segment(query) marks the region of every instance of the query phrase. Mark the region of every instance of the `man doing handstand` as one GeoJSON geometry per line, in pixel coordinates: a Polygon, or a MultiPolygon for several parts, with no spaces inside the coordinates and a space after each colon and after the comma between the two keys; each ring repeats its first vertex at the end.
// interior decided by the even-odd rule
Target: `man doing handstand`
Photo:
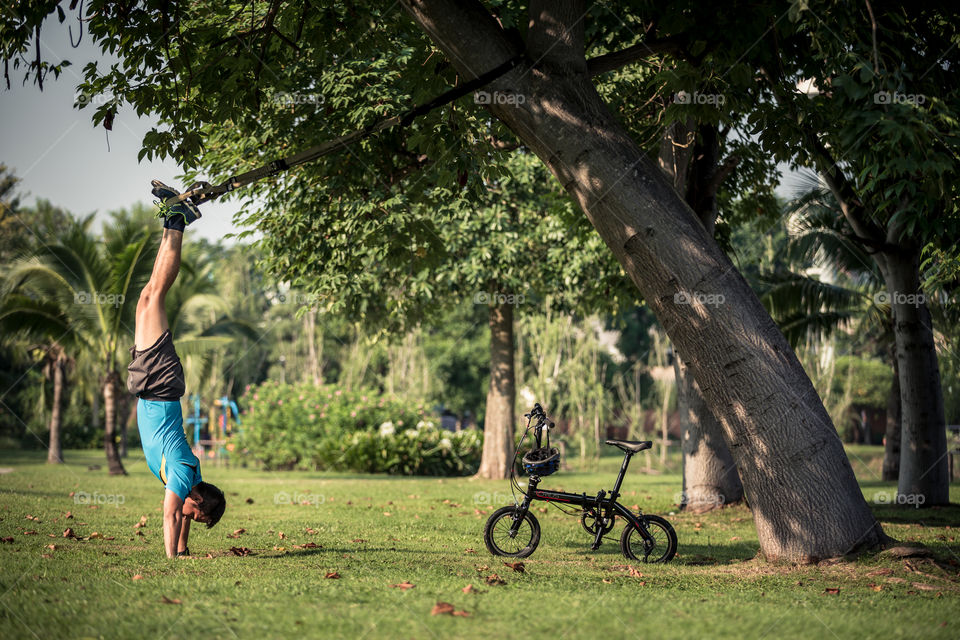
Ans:
{"type": "MultiPolygon", "coordinates": [[[[174,347],[165,308],[165,297],[178,275],[180,264],[182,236],[186,226],[201,216],[193,202],[185,201],[168,207],[161,205],[164,219],[164,230],[150,280],[141,292],[136,311],[135,345],[130,349],[132,360],[128,368],[127,390],[138,397],[137,416],[140,438],[148,467],[166,487],[163,505],[163,527],[165,551],[168,557],[190,555],[187,545],[191,520],[203,523],[209,528],[217,524],[225,510],[224,493],[213,485],[202,481],[199,461],[191,450],[184,433],[180,400],[185,391],[183,368],[174,347]]],[[[179,194],[174,189],[154,180],[152,193],[163,201],[179,194]]]]}

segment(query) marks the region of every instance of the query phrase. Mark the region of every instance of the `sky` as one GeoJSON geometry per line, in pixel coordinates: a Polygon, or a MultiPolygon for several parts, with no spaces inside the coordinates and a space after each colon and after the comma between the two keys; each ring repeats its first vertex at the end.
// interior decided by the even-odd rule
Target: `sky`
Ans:
{"type": "MultiPolygon", "coordinates": [[[[23,71],[10,69],[11,89],[0,85],[0,163],[7,165],[21,181],[18,186],[22,201],[31,206],[38,197],[79,215],[96,212],[98,221],[106,218],[109,211],[127,207],[137,202],[150,203],[156,199],[150,192],[150,180],[156,179],[181,190],[185,185],[178,178],[184,173],[173,160],[137,160],[143,136],[156,122],[149,118],[139,118],[129,105],[121,106],[110,132],[92,125],[93,106],[80,110],[73,107],[76,87],[82,79],[82,68],[95,59],[102,68],[114,60],[100,54],[87,33],[76,50],[70,47],[67,25],[72,23],[75,40],[77,32],[76,20],[69,18],[62,26],[54,19],[47,19],[41,32],[42,55],[51,62],[67,58],[72,62],[55,81],[52,75],[45,78],[42,94],[32,79],[22,86],[23,71]]],[[[231,220],[237,203],[212,202],[202,205],[202,219],[191,226],[191,232],[212,240],[241,231],[231,220]]]]}
{"type": "MultiPolygon", "coordinates": [[[[48,18],[41,33],[42,54],[49,60],[69,59],[73,64],[65,69],[58,80],[47,76],[42,93],[32,80],[22,85],[22,70],[11,70],[11,89],[0,88],[0,162],[10,168],[20,180],[19,192],[24,203],[31,206],[37,199],[45,199],[77,215],[96,213],[98,222],[106,219],[109,211],[131,206],[137,202],[150,203],[155,199],[150,193],[150,180],[156,179],[183,190],[182,171],[173,160],[137,160],[143,136],[156,122],[150,117],[138,117],[129,105],[121,106],[110,132],[92,125],[93,106],[80,110],[74,108],[74,98],[83,67],[92,60],[104,67],[115,60],[100,53],[86,33],[77,49],[71,48],[67,27],[72,24],[76,36],[76,21],[69,17],[64,24],[48,18]]],[[[203,218],[191,227],[191,232],[214,241],[243,230],[232,221],[237,205],[233,202],[210,202],[201,207],[203,218]]],[[[793,179],[785,167],[781,167],[786,179],[777,192],[786,197],[792,196],[793,179]]]]}

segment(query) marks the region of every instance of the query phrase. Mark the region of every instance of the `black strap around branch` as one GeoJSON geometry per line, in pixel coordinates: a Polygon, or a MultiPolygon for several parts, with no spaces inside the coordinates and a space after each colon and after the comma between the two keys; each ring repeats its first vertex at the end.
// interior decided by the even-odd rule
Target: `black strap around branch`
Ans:
{"type": "Polygon", "coordinates": [[[363,128],[327,141],[298,153],[275,160],[252,170],[236,175],[217,185],[210,185],[206,183],[166,200],[164,204],[168,206],[190,199],[197,204],[201,204],[226,193],[339,150],[350,144],[364,139],[384,130],[398,125],[402,127],[408,126],[416,118],[421,116],[477,90],[515,68],[525,60],[525,54],[521,53],[472,80],[450,89],[424,104],[415,106],[402,114],[381,120],[363,128]]]}

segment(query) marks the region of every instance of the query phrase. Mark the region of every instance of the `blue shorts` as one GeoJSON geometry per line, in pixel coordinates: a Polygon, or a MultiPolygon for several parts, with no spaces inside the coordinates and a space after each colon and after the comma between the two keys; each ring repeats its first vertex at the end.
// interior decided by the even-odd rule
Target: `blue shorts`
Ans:
{"type": "Polygon", "coordinates": [[[184,500],[195,485],[201,482],[200,463],[191,450],[185,436],[180,401],[145,400],[141,398],[138,402],[137,409],[138,427],[142,446],[149,469],[166,487],[184,500]]]}

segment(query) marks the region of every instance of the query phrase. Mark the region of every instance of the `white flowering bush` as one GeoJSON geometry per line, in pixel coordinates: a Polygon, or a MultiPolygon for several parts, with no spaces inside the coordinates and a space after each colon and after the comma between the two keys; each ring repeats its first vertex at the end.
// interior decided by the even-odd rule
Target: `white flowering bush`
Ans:
{"type": "Polygon", "coordinates": [[[354,432],[341,445],[339,458],[332,464],[333,468],[350,471],[407,475],[427,475],[450,476],[471,475],[478,469],[482,451],[482,432],[476,429],[470,429],[455,433],[437,429],[431,422],[421,421],[415,429],[398,430],[381,428],[376,431],[354,432]]]}
{"type": "Polygon", "coordinates": [[[269,382],[248,390],[242,399],[242,423],[231,437],[227,446],[238,457],[256,461],[266,469],[283,469],[336,470],[414,475],[470,475],[478,469],[482,448],[482,433],[476,430],[453,433],[439,429],[427,414],[424,403],[383,395],[371,390],[347,391],[334,386],[290,385],[269,382]]]}

